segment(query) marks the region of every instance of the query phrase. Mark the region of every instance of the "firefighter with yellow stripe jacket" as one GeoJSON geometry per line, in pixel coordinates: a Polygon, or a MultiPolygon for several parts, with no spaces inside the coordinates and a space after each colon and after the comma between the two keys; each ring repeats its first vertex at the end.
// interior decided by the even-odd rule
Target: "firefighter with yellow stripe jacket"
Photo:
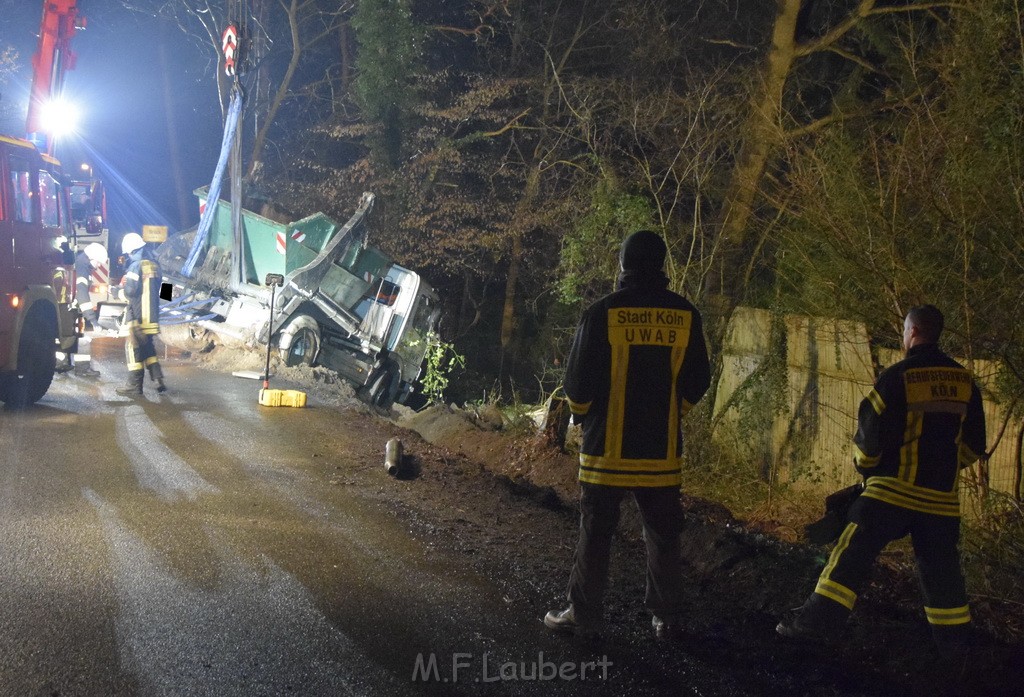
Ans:
{"type": "Polygon", "coordinates": [[[924,613],[937,643],[944,647],[961,641],[967,636],[970,616],[958,548],[960,525],[958,481],[959,471],[984,456],[986,444],[985,423],[980,392],[969,371],[940,350],[937,343],[944,325],[943,314],[931,304],[913,307],[905,317],[903,339],[906,357],[881,373],[873,390],[861,403],[855,440],[855,467],[866,478],[863,492],[850,509],[849,519],[812,594],[793,617],[781,622],[776,629],[782,636],[818,638],[837,633],[846,621],[878,555],[890,542],[910,534],[925,602],[924,613]]]}
{"type": "Polygon", "coordinates": [[[667,246],[655,232],[641,231],[630,235],[621,246],[618,289],[586,310],[577,329],[567,363],[564,387],[575,420],[582,422],[583,438],[580,457],[581,507],[580,533],[568,590],[569,608],[548,613],[544,620],[549,629],[591,636],[600,634],[612,536],[619,520],[621,500],[630,492],[641,513],[647,550],[646,599],[658,639],[679,636],[681,616],[682,566],[679,543],[683,522],[680,495],[683,436],[680,418],[704,395],[710,385],[710,368],[700,314],[688,300],[668,290],[668,280],[663,271],[667,246]]]}
{"type": "Polygon", "coordinates": [[[129,258],[123,281],[123,291],[128,303],[125,319],[128,333],[125,345],[127,367],[129,371],[127,385],[116,390],[120,395],[142,395],[146,368],[150,371],[151,379],[157,383],[157,392],[166,391],[162,370],[157,357],[154,342],[155,335],[159,333],[159,294],[162,281],[162,272],[158,263],[147,248],[141,236],[136,233],[127,233],[122,240],[122,252],[129,258]]]}

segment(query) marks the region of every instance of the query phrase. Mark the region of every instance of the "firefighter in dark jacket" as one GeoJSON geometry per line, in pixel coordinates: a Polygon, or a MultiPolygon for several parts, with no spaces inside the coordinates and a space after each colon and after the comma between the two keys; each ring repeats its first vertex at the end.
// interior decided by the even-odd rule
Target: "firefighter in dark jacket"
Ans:
{"type": "Polygon", "coordinates": [[[146,246],[141,236],[136,233],[127,233],[122,240],[122,252],[129,258],[122,283],[124,295],[128,302],[125,319],[128,332],[125,345],[127,367],[129,371],[127,385],[116,390],[121,395],[142,395],[146,368],[150,371],[151,379],[157,383],[157,392],[166,391],[162,370],[156,354],[154,338],[159,331],[159,294],[162,281],[162,273],[158,263],[146,246]]]}
{"type": "Polygon", "coordinates": [[[621,500],[630,492],[641,513],[647,550],[646,606],[653,616],[652,622],[658,639],[677,637],[680,633],[682,574],[679,541],[683,523],[680,495],[683,437],[680,418],[704,395],[710,385],[710,368],[700,314],[688,300],[668,290],[668,279],[662,271],[667,247],[658,234],[644,230],[630,235],[621,246],[618,289],[586,310],[577,329],[567,364],[564,387],[574,419],[582,423],[583,438],[580,457],[581,507],[580,533],[568,590],[569,608],[548,613],[543,622],[551,629],[592,637],[600,634],[612,536],[619,520],[621,500]]]}
{"type": "Polygon", "coordinates": [[[960,509],[958,495],[958,472],[984,456],[986,444],[985,420],[980,393],[969,372],[939,349],[938,342],[944,323],[942,313],[931,304],[912,308],[905,318],[903,340],[906,358],[883,371],[874,387],[860,405],[854,459],[858,471],[866,478],[864,491],[851,508],[848,523],[819,578],[815,590],[794,616],[782,621],[776,629],[782,636],[818,639],[837,634],[848,617],[877,557],[887,544],[910,534],[925,602],[924,612],[935,640],[941,646],[955,645],[966,637],[971,619],[959,555],[960,509]]]}

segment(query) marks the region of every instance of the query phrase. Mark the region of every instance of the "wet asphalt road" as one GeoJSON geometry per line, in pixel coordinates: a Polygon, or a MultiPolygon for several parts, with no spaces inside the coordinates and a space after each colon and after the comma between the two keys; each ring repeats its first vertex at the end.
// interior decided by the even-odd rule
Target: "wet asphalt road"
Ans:
{"type": "MultiPolygon", "coordinates": [[[[58,376],[49,394],[33,410],[0,415],[0,687],[2,694],[392,694],[400,687],[391,672],[372,661],[325,610],[325,605],[348,603],[361,584],[386,583],[391,575],[406,575],[401,562],[377,563],[390,521],[365,518],[357,506],[339,511],[316,499],[315,484],[288,463],[309,454],[296,448],[309,421],[331,417],[329,411],[261,410],[256,403],[257,383],[168,364],[169,382],[177,385],[167,396],[130,400],[114,393],[124,373],[119,363],[119,340],[94,341],[100,380],[58,376]],[[344,578],[351,570],[374,562],[376,579],[344,578]]],[[[356,601],[370,605],[387,599],[368,597],[356,601]]]]}
{"type": "Polygon", "coordinates": [[[134,400],[114,393],[125,377],[120,339],[104,338],[93,342],[94,365],[103,373],[99,380],[60,375],[41,403],[23,413],[0,411],[0,695],[285,695],[518,694],[636,694],[635,683],[603,679],[618,668],[601,664],[602,653],[548,635],[532,608],[514,607],[496,584],[450,554],[418,539],[386,500],[382,443],[366,443],[366,434],[346,435],[343,411],[313,404],[309,409],[268,409],[257,406],[257,382],[201,369],[180,359],[163,361],[171,391],[134,400]]]}

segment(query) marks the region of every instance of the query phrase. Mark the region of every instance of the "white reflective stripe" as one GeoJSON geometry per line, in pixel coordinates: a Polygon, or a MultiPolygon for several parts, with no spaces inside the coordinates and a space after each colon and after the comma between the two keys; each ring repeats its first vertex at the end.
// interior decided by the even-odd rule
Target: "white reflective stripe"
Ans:
{"type": "Polygon", "coordinates": [[[80,307],[83,311],[87,311],[92,309],[96,305],[90,301],[91,302],[80,303],[80,307]]]}
{"type": "Polygon", "coordinates": [[[56,356],[58,360],[66,360],[66,354],[62,352],[58,351],[57,350],[56,355],[56,356]]]}
{"type": "Polygon", "coordinates": [[[127,278],[134,280],[139,280],[139,276],[137,273],[133,272],[127,272],[123,275],[127,278]]]}
{"type": "Polygon", "coordinates": [[[91,356],[88,354],[81,354],[75,353],[77,354],[73,354],[73,360],[78,363],[91,361],[91,356]]]}

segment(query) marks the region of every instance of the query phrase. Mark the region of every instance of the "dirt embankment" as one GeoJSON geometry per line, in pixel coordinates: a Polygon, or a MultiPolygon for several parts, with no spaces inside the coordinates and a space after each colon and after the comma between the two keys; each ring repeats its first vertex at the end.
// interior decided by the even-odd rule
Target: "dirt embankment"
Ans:
{"type": "MultiPolygon", "coordinates": [[[[905,551],[885,552],[839,644],[815,645],[781,640],[773,630],[779,617],[806,597],[829,553],[827,548],[788,542],[750,529],[717,503],[683,496],[688,523],[682,543],[689,570],[686,591],[689,599],[688,638],[681,649],[702,662],[729,670],[738,665],[777,683],[783,693],[826,694],[990,695],[1015,693],[1024,679],[1020,633],[1024,623],[1024,608],[982,598],[971,598],[976,624],[983,629],[988,643],[952,660],[938,656],[932,648],[910,557],[905,551]]],[[[540,613],[563,602],[562,590],[575,542],[573,528],[578,491],[575,456],[547,446],[534,435],[509,436],[496,415],[436,406],[418,413],[396,406],[389,424],[381,422],[380,435],[401,437],[413,469],[402,505],[412,511],[425,537],[465,550],[468,561],[507,585],[509,596],[520,596],[540,613]],[[519,552],[511,569],[507,546],[514,538],[519,552]]],[[[607,608],[610,619],[636,626],[617,639],[631,646],[651,640],[636,616],[643,593],[644,546],[634,506],[626,506],[613,558],[607,608]]],[[[320,403],[370,413],[353,395],[351,388],[322,369],[275,369],[278,382],[298,384],[320,403]]],[[[263,370],[259,357],[223,354],[202,359],[220,370],[263,370]]]]}
{"type": "MultiPolygon", "coordinates": [[[[813,587],[831,549],[789,541],[749,528],[718,503],[683,495],[688,524],[682,542],[697,610],[692,620],[715,638],[702,647],[708,652],[737,652],[752,664],[785,660],[793,662],[783,673],[799,668],[821,674],[823,685],[839,679],[844,671],[872,671],[879,680],[904,684],[908,694],[996,694],[1023,677],[1021,632],[1024,627],[1024,608],[986,598],[971,598],[975,624],[981,630],[983,646],[947,662],[935,653],[923,615],[912,554],[905,549],[886,550],[876,566],[869,586],[861,596],[837,654],[837,646],[792,645],[774,635],[773,628],[781,614],[800,604],[813,587]]],[[[578,495],[576,456],[546,446],[538,436],[511,437],[497,429],[493,419],[483,418],[475,412],[434,406],[420,413],[404,412],[396,422],[419,433],[426,441],[480,464],[486,472],[515,484],[541,506],[572,510],[578,495]]],[[[632,506],[625,506],[621,536],[640,562],[643,552],[641,526],[632,506]]]]}

